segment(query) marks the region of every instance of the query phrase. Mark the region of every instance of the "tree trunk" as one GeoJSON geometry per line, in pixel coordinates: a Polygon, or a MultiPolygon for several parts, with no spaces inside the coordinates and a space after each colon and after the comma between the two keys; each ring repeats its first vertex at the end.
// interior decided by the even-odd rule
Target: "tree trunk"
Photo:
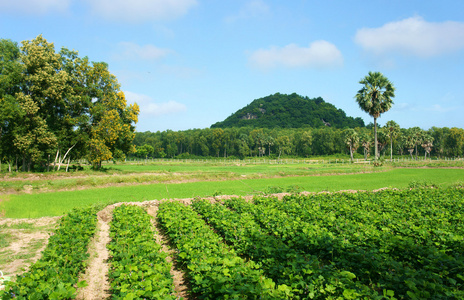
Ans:
{"type": "Polygon", "coordinates": [[[391,141],[391,157],[390,162],[392,162],[392,151],[393,153],[392,147],[392,143],[393,139],[394,138],[390,137],[391,141]]]}
{"type": "Polygon", "coordinates": [[[55,171],[57,159],[58,159],[59,151],[59,150],[58,148],[54,163],[53,167],[53,171],[55,171]]]}
{"type": "Polygon", "coordinates": [[[377,131],[377,123],[376,119],[378,119],[374,117],[374,136],[375,156],[375,160],[379,159],[378,158],[378,148],[377,131]]]}
{"type": "Polygon", "coordinates": [[[353,163],[353,155],[352,146],[350,143],[350,151],[351,163],[353,163]]]}

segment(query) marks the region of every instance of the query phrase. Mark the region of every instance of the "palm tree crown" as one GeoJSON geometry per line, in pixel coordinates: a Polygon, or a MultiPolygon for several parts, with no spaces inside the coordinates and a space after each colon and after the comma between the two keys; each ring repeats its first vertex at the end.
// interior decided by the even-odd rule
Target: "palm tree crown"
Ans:
{"type": "Polygon", "coordinates": [[[383,113],[387,111],[392,107],[393,103],[392,97],[396,97],[394,93],[395,89],[393,85],[382,73],[378,72],[369,72],[369,75],[360,80],[359,83],[364,85],[358,92],[356,96],[356,100],[362,110],[366,112],[373,117],[377,118],[383,113]]]}
{"type": "Polygon", "coordinates": [[[392,83],[380,72],[369,72],[363,79],[358,82],[364,86],[358,91],[355,97],[360,108],[374,118],[374,129],[375,151],[375,160],[378,156],[377,141],[377,118],[383,113],[389,110],[393,104],[392,98],[396,96],[394,93],[395,89],[392,83]]]}

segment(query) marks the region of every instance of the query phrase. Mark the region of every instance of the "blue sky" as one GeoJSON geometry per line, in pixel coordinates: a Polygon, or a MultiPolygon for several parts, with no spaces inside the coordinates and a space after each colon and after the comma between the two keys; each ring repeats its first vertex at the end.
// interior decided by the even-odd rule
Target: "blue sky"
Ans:
{"type": "Polygon", "coordinates": [[[62,47],[78,50],[80,56],[88,56],[90,60],[107,62],[112,73],[116,75],[128,100],[139,104],[141,108],[137,131],[182,130],[207,127],[224,119],[253,100],[275,93],[295,93],[312,98],[320,97],[342,109],[350,116],[363,118],[367,124],[373,120],[357,106],[354,97],[361,86],[358,82],[370,71],[380,71],[392,81],[397,89],[393,108],[381,116],[379,124],[394,120],[402,127],[464,127],[464,1],[385,0],[355,1],[338,0],[316,1],[293,0],[0,0],[0,37],[19,42],[32,39],[41,34],[50,42],[54,43],[57,51],[62,47]]]}

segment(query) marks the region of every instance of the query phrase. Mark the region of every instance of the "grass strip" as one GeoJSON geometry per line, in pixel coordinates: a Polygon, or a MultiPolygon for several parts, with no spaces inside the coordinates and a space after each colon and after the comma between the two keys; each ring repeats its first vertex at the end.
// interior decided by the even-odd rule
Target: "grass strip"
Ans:
{"type": "Polygon", "coordinates": [[[393,169],[385,172],[343,175],[317,176],[307,176],[272,178],[217,181],[191,182],[171,184],[162,184],[136,185],[47,193],[9,195],[7,200],[0,202],[0,211],[5,217],[14,218],[37,218],[45,216],[57,216],[65,214],[75,207],[84,207],[90,204],[101,203],[106,205],[117,202],[142,201],[157,199],[204,197],[216,195],[236,195],[240,196],[254,194],[262,194],[268,192],[288,192],[307,191],[312,192],[350,190],[372,190],[386,187],[397,188],[407,188],[410,182],[428,181],[440,186],[448,186],[462,181],[464,177],[464,169],[393,169]]]}

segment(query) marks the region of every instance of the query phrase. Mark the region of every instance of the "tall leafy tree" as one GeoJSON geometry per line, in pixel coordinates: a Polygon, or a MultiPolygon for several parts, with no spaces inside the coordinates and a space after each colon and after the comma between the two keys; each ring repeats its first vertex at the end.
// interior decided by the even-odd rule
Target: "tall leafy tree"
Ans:
{"type": "Polygon", "coordinates": [[[23,161],[23,170],[31,169],[31,165],[48,165],[50,155],[56,153],[55,161],[62,162],[73,148],[76,157],[87,157],[94,165],[100,165],[102,160],[114,158],[122,159],[136,148],[132,145],[139,109],[136,104],[128,105],[115,76],[110,73],[106,63],[90,63],[86,57],[79,58],[78,53],[64,48],[57,54],[53,45],[40,35],[33,40],[23,41],[21,47],[8,40],[0,40],[0,161],[6,159],[9,163],[14,159],[23,161]]]}
{"type": "Polygon", "coordinates": [[[446,137],[445,140],[445,144],[448,149],[448,154],[454,156],[461,156],[464,152],[464,129],[453,127],[454,128],[450,128],[449,132],[446,137]]]}
{"type": "Polygon", "coordinates": [[[434,151],[439,157],[445,153],[445,139],[447,135],[449,132],[449,128],[445,127],[444,128],[432,127],[429,131],[430,135],[433,137],[434,147],[434,151]]]}
{"type": "Polygon", "coordinates": [[[375,159],[379,158],[378,157],[377,125],[377,120],[380,116],[391,108],[393,104],[393,99],[395,96],[395,88],[391,82],[381,72],[368,72],[370,73],[358,82],[364,86],[356,94],[355,98],[360,108],[374,118],[374,137],[375,159]]]}
{"type": "Polygon", "coordinates": [[[0,165],[2,160],[6,160],[8,163],[10,172],[13,160],[15,159],[15,149],[13,144],[14,136],[13,136],[15,125],[19,120],[22,109],[15,97],[21,90],[23,66],[20,61],[20,49],[17,43],[6,39],[0,39],[0,165]]]}

